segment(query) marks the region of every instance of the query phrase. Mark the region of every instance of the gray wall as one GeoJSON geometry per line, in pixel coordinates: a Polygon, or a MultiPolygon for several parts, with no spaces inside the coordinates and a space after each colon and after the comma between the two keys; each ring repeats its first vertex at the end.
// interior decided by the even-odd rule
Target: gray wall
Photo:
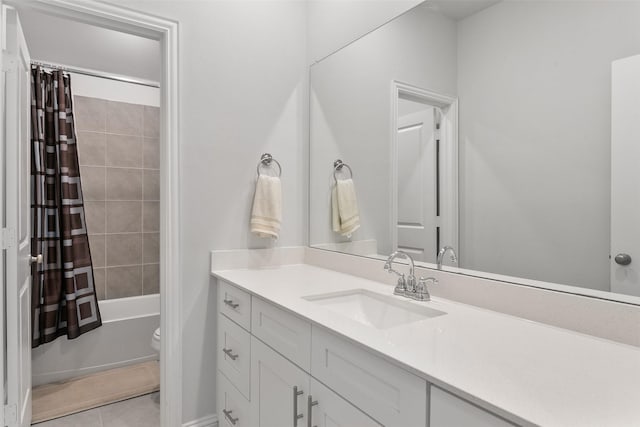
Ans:
{"type": "Polygon", "coordinates": [[[336,50],[355,40],[422,2],[422,0],[345,0],[338,1],[332,0],[309,0],[307,18],[307,47],[309,63],[322,59],[336,50]]]}
{"type": "Polygon", "coordinates": [[[352,236],[353,241],[375,239],[378,243],[378,254],[392,253],[390,218],[390,169],[391,81],[396,80],[444,94],[456,95],[456,22],[422,7],[402,16],[313,66],[311,72],[311,110],[310,221],[311,227],[310,244],[341,242],[347,240],[332,231],[330,217],[330,189],[333,183],[332,162],[339,157],[353,169],[362,226],[352,236]]]}
{"type": "Polygon", "coordinates": [[[503,2],[460,22],[458,36],[458,81],[460,104],[460,212],[461,260],[466,268],[605,290],[609,290],[610,144],[610,107],[611,61],[640,53],[640,3],[634,2],[503,2]]]}
{"type": "Polygon", "coordinates": [[[180,131],[181,251],[182,255],[181,282],[168,285],[183,287],[183,420],[187,422],[215,413],[216,361],[216,311],[214,282],[209,275],[209,250],[299,245],[306,242],[306,119],[307,103],[306,2],[272,1],[151,1],[111,0],[127,7],[179,21],[180,131]],[[258,239],[250,235],[248,225],[257,163],[262,152],[271,152],[283,165],[283,219],[281,236],[276,242],[258,239]]]}

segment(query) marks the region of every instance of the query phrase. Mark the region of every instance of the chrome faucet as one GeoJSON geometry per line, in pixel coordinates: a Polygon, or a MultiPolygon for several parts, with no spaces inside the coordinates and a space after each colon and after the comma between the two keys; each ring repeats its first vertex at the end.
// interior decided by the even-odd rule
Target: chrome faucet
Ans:
{"type": "Polygon", "coordinates": [[[397,285],[394,290],[394,294],[398,295],[407,296],[407,294],[415,292],[416,282],[414,261],[410,255],[403,251],[395,251],[390,255],[385,263],[384,268],[388,273],[395,273],[398,277],[397,285]],[[405,279],[405,275],[393,269],[392,264],[396,257],[403,258],[409,260],[409,275],[405,279]]]}
{"type": "Polygon", "coordinates": [[[437,269],[440,270],[442,269],[443,258],[448,251],[452,251],[451,252],[450,260],[455,263],[457,263],[457,256],[455,250],[452,246],[445,246],[440,249],[440,250],[437,257],[437,269]]]}

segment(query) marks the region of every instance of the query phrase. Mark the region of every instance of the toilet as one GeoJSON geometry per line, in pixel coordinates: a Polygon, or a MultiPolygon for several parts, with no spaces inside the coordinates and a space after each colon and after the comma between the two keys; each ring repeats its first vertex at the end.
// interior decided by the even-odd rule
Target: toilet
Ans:
{"type": "Polygon", "coordinates": [[[151,341],[151,346],[158,354],[159,356],[160,352],[160,328],[157,328],[154,332],[151,341]]]}

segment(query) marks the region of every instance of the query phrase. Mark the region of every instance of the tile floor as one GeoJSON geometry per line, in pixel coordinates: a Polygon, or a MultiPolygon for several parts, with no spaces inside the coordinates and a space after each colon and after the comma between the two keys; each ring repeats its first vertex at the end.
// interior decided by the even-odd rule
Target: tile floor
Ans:
{"type": "Polygon", "coordinates": [[[40,427],[155,427],[160,426],[160,405],[159,392],[154,393],[123,401],[97,408],[49,421],[34,425],[40,427]]]}

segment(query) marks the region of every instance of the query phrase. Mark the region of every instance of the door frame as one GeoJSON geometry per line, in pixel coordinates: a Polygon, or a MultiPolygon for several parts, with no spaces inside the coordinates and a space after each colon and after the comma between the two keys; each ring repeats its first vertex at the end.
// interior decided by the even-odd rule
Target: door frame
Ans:
{"type": "Polygon", "coordinates": [[[397,171],[398,149],[398,138],[397,134],[398,122],[398,102],[401,97],[407,97],[426,104],[439,107],[442,112],[440,131],[441,139],[451,142],[441,147],[440,153],[441,191],[445,196],[441,198],[441,228],[445,236],[449,236],[443,245],[452,245],[459,252],[458,168],[458,98],[446,95],[395,80],[391,80],[390,135],[390,174],[389,178],[390,186],[390,210],[389,214],[391,243],[395,249],[398,240],[396,224],[398,219],[397,196],[398,175],[397,171]]]}
{"type": "MultiPolygon", "coordinates": [[[[161,426],[173,427],[182,425],[182,288],[180,284],[181,263],[179,242],[180,232],[179,156],[180,150],[179,136],[178,61],[178,22],[149,15],[114,5],[102,3],[92,0],[31,0],[28,6],[45,13],[61,16],[77,21],[153,39],[160,41],[162,60],[161,96],[160,151],[160,246],[161,340],[160,363],[161,385],[161,426]]],[[[14,6],[21,0],[0,0],[0,4],[14,6]]],[[[5,397],[4,382],[0,382],[0,396],[5,397]]],[[[0,404],[0,420],[4,420],[4,405],[0,404]]],[[[4,176],[4,158],[0,170],[4,176]]]]}

